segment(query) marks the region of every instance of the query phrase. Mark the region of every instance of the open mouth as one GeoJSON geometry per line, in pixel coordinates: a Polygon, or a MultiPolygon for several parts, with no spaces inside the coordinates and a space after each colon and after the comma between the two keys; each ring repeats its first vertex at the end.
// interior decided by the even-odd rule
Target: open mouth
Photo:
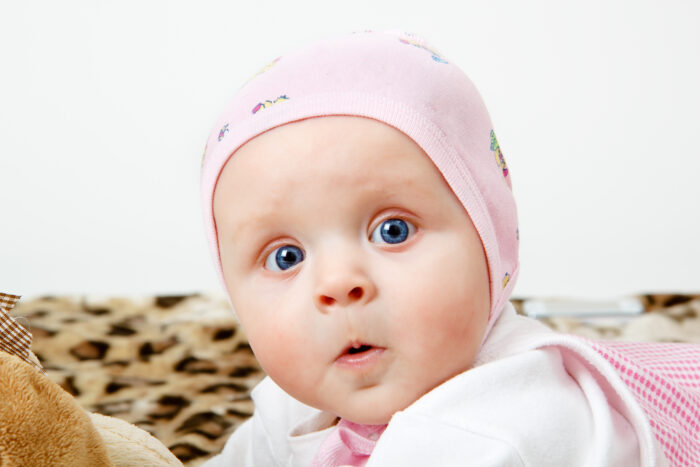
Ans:
{"type": "Polygon", "coordinates": [[[345,348],[336,358],[335,363],[347,369],[366,371],[374,365],[379,360],[386,349],[385,348],[359,342],[355,342],[345,348]]]}
{"type": "Polygon", "coordinates": [[[372,349],[372,347],[373,346],[369,345],[362,344],[356,347],[354,346],[349,348],[346,352],[347,353],[351,355],[353,355],[365,352],[372,349]]]}

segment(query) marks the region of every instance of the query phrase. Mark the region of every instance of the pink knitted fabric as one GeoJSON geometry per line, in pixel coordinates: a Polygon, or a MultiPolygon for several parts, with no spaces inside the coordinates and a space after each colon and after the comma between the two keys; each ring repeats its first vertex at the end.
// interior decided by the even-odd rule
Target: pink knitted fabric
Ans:
{"type": "Polygon", "coordinates": [[[615,369],[624,382],[630,389],[647,416],[655,436],[663,448],[665,456],[671,466],[700,466],[700,345],[655,343],[637,343],[583,340],[608,361],[615,369]]]}
{"type": "Polygon", "coordinates": [[[221,170],[239,147],[256,136],[280,125],[308,118],[332,115],[351,115],[376,119],[398,129],[414,140],[433,161],[468,213],[482,241],[489,269],[491,303],[489,329],[509,298],[518,274],[518,249],[519,235],[515,202],[511,190],[510,175],[487,110],[477,90],[462,70],[420,38],[400,32],[368,32],[342,35],[314,43],[275,59],[249,80],[237,93],[218,121],[208,139],[202,166],[202,197],[205,226],[210,248],[221,281],[225,286],[221,267],[213,209],[213,196],[221,170]]]}
{"type": "Polygon", "coordinates": [[[363,467],[367,462],[376,442],[388,425],[361,425],[342,419],[331,433],[324,441],[311,464],[311,467],[334,467],[342,465],[351,465],[355,467],[363,467]]]}

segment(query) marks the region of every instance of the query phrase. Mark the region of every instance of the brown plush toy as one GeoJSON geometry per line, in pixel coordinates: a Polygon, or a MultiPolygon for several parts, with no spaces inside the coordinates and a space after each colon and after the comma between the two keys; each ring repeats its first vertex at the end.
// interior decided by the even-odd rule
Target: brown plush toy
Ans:
{"type": "Polygon", "coordinates": [[[77,404],[69,394],[19,357],[0,351],[0,465],[5,466],[42,465],[111,466],[105,444],[86,414],[77,404]]]}
{"type": "Polygon", "coordinates": [[[29,349],[31,337],[8,313],[20,297],[0,293],[0,467],[35,466],[88,466],[92,467],[115,466],[182,466],[181,462],[158,440],[143,430],[122,420],[97,414],[90,414],[80,407],[73,397],[46,376],[37,359],[29,349]]]}

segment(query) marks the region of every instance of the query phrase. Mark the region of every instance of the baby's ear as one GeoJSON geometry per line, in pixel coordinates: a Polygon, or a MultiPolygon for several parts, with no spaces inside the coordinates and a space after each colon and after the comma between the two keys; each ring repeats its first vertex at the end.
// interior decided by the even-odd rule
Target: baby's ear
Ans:
{"type": "Polygon", "coordinates": [[[69,394],[30,364],[15,355],[0,351],[0,446],[0,463],[3,467],[68,465],[82,467],[105,467],[114,465],[109,460],[106,447],[87,414],[69,394]]]}

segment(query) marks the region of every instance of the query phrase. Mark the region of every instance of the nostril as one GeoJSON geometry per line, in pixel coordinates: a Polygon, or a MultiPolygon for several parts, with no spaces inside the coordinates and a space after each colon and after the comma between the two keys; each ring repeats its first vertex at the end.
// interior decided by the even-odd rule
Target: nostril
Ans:
{"type": "Polygon", "coordinates": [[[362,298],[363,294],[363,289],[359,287],[355,287],[349,292],[349,296],[354,299],[358,299],[362,298]]]}
{"type": "Polygon", "coordinates": [[[321,303],[324,305],[328,306],[334,304],[336,300],[331,297],[330,297],[323,295],[320,298],[321,303]]]}

